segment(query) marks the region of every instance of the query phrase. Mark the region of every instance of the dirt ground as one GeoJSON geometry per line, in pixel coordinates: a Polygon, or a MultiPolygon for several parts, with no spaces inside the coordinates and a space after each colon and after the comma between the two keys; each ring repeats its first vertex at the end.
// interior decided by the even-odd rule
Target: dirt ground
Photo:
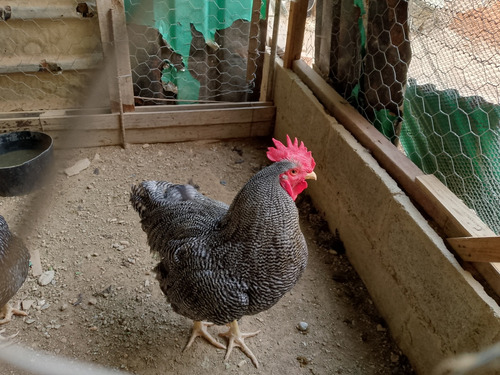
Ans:
{"type": "MultiPolygon", "coordinates": [[[[245,316],[239,324],[243,331],[261,330],[260,334],[246,341],[261,363],[258,370],[238,348],[224,363],[224,350],[215,349],[199,337],[188,351],[182,352],[191,329],[191,321],[173,312],[159,288],[152,271],[155,261],[149,250],[137,216],[128,203],[130,185],[150,179],[196,184],[204,194],[229,203],[243,184],[267,162],[265,151],[270,139],[253,139],[240,141],[142,145],[131,145],[126,149],[116,147],[57,150],[57,171],[49,187],[23,197],[0,197],[0,211],[16,234],[23,236],[29,248],[40,252],[43,271],[55,270],[55,278],[43,287],[31,273],[13,301],[27,306],[28,316],[15,318],[5,326],[7,335],[19,332],[14,342],[29,348],[143,375],[164,374],[277,374],[413,374],[411,366],[395,344],[362,283],[349,263],[339,239],[332,235],[307,198],[298,199],[304,233],[309,246],[309,262],[305,273],[293,290],[271,309],[255,316],[245,316]],[[70,178],[61,171],[84,157],[91,161],[91,166],[70,178]],[[297,328],[302,321],[308,324],[304,333],[297,328]]],[[[21,375],[22,371],[0,364],[0,374],[21,375]]],[[[223,332],[227,328],[213,326],[211,332],[223,332]]]]}

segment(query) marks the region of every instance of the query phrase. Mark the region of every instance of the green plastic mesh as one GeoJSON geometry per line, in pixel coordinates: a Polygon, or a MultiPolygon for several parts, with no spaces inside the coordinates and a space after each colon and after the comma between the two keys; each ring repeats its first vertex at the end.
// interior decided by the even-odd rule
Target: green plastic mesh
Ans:
{"type": "Polygon", "coordinates": [[[404,106],[405,114],[400,140],[409,158],[426,173],[435,175],[484,220],[494,232],[500,234],[500,106],[491,104],[477,96],[463,97],[455,90],[438,90],[432,85],[418,85],[410,83],[406,91],[404,106]]]}

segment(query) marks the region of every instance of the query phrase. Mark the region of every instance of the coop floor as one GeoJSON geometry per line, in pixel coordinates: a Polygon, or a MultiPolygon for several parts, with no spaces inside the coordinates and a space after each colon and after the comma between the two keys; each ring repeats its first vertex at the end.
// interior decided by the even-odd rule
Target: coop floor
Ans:
{"type": "MultiPolygon", "coordinates": [[[[29,248],[40,250],[43,270],[55,270],[55,280],[42,287],[31,274],[13,301],[31,305],[27,317],[16,317],[5,326],[7,335],[20,331],[14,342],[30,348],[124,370],[136,374],[277,374],[413,374],[411,367],[392,340],[363,285],[320,218],[306,198],[299,201],[303,230],[309,246],[309,263],[305,273],[297,285],[274,308],[254,316],[244,317],[240,324],[243,331],[261,330],[260,334],[248,340],[248,344],[262,365],[258,371],[239,350],[234,351],[228,362],[223,363],[224,353],[199,338],[187,352],[182,352],[191,328],[191,321],[174,313],[159,288],[152,272],[155,261],[150,253],[137,215],[127,202],[131,184],[148,179],[165,179],[175,182],[197,184],[203,193],[229,203],[239,189],[262,165],[266,165],[265,152],[270,140],[254,139],[243,141],[142,145],[131,145],[125,150],[118,147],[58,151],[57,173],[52,181],[52,188],[24,197],[0,197],[0,211],[17,234],[26,235],[29,248]],[[62,171],[84,157],[91,160],[91,167],[69,178],[62,171]],[[304,334],[296,328],[301,321],[309,325],[304,334]]],[[[25,374],[11,367],[3,366],[2,374],[25,374]]],[[[225,331],[225,327],[210,327],[213,333],[225,331]]]]}

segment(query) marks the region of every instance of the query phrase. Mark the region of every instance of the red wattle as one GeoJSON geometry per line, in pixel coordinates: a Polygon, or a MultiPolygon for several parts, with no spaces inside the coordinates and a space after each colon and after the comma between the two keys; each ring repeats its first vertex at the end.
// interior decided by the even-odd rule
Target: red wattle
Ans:
{"type": "Polygon", "coordinates": [[[298,184],[293,187],[292,186],[289,180],[281,179],[280,182],[281,185],[290,196],[295,201],[298,195],[307,188],[308,184],[305,180],[300,181],[298,184]]]}

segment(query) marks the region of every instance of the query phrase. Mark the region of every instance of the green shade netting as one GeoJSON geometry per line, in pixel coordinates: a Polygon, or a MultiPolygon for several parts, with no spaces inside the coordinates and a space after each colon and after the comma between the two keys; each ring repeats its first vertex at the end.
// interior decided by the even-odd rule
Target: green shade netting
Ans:
{"type": "MultiPolygon", "coordinates": [[[[194,24],[195,29],[204,35],[206,41],[214,41],[216,30],[221,30],[230,27],[236,19],[251,20],[253,0],[213,0],[209,1],[203,0],[125,0],[125,9],[127,17],[127,22],[156,28],[173,49],[182,56],[187,68],[183,72],[172,67],[164,70],[162,80],[166,82],[172,82],[178,87],[178,99],[191,100],[198,99],[200,85],[198,81],[193,78],[189,72],[188,60],[192,38],[190,24],[194,24]]],[[[261,2],[261,18],[265,18],[266,1],[261,2]]]]}
{"type": "Polygon", "coordinates": [[[489,103],[478,97],[463,97],[455,90],[436,90],[433,85],[420,86],[410,83],[405,93],[404,110],[404,118],[400,141],[410,159],[426,173],[435,175],[468,206],[476,211],[479,217],[498,235],[500,231],[500,106],[489,103]]]}

